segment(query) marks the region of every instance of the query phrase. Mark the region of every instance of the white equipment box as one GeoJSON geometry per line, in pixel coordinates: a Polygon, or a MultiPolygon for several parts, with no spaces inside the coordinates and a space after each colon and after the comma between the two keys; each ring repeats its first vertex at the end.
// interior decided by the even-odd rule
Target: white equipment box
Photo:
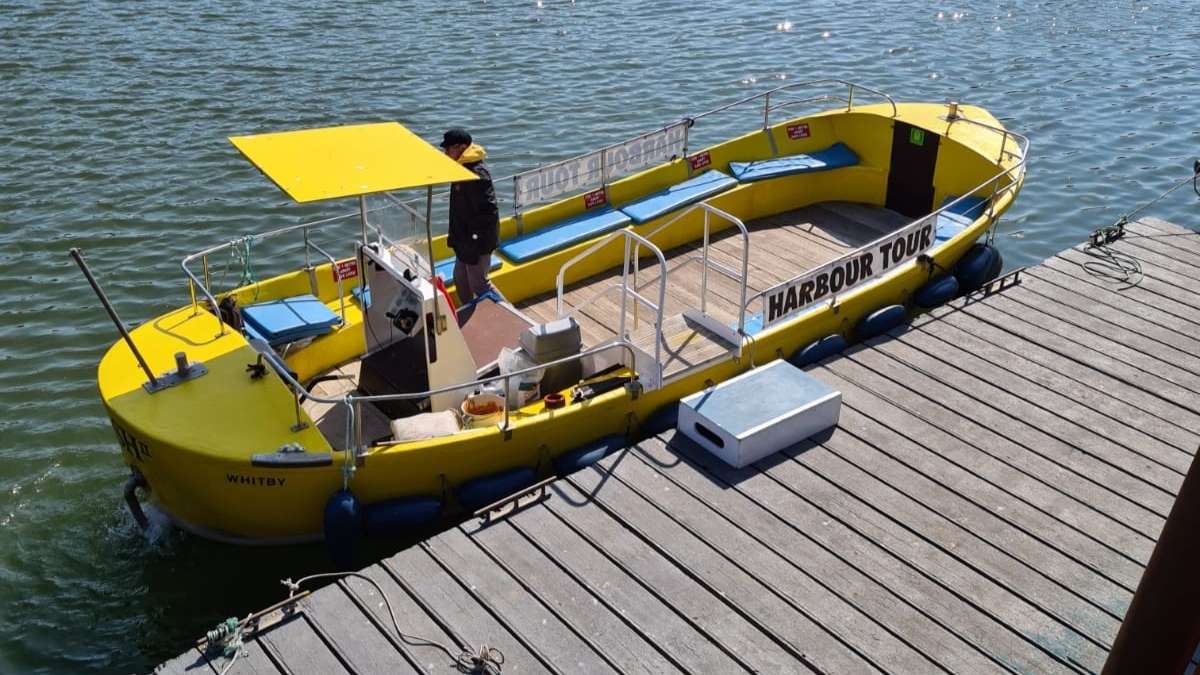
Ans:
{"type": "Polygon", "coordinates": [[[732,466],[739,468],[786,448],[838,423],[842,394],[781,359],[688,397],[680,402],[677,425],[678,430],[707,450],[732,466]]]}

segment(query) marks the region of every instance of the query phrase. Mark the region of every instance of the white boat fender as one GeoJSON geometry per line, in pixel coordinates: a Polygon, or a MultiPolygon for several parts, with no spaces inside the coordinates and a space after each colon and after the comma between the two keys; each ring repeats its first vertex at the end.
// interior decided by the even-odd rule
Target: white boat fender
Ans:
{"type": "Polygon", "coordinates": [[[627,444],[625,436],[620,434],[612,434],[581,446],[565,453],[554,460],[554,467],[559,476],[565,476],[592,465],[611,453],[625,448],[627,444]]]}
{"type": "Polygon", "coordinates": [[[819,339],[796,351],[788,360],[792,365],[800,368],[823,360],[829,357],[842,352],[847,346],[847,340],[841,335],[835,333],[819,339]]]}
{"type": "Polygon", "coordinates": [[[907,311],[903,305],[893,304],[876,310],[861,319],[856,326],[856,336],[861,340],[866,340],[883,334],[902,324],[907,318],[907,311]]]}
{"type": "Polygon", "coordinates": [[[960,259],[955,266],[954,273],[958,280],[961,293],[968,293],[977,289],[996,277],[1003,268],[1003,261],[999,250],[987,244],[975,243],[960,259]]]}
{"type": "Polygon", "coordinates": [[[333,494],[327,502],[324,511],[324,538],[330,559],[338,569],[353,569],[357,567],[358,551],[364,531],[363,517],[361,503],[348,489],[341,489],[333,494]]]}
{"type": "Polygon", "coordinates": [[[913,302],[922,309],[930,309],[941,305],[957,296],[959,292],[960,286],[958,279],[954,275],[945,274],[932,279],[914,293],[913,302]]]}

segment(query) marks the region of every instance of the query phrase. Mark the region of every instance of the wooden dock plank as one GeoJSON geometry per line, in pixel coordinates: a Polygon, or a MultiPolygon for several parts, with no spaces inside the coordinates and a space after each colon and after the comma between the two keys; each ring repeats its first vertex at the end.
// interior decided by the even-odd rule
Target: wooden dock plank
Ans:
{"type": "MultiPolygon", "coordinates": [[[[1154,420],[1153,429],[1156,434],[1189,439],[1200,426],[1200,413],[1182,406],[1140,381],[1131,382],[1120,377],[1123,373],[1122,365],[1110,358],[1101,355],[1098,362],[1087,363],[1051,349],[1036,340],[1004,330],[1000,325],[979,319],[963,309],[937,310],[914,320],[914,327],[933,320],[943,326],[935,333],[953,342],[967,338],[986,342],[992,349],[975,351],[980,354],[988,354],[993,360],[1022,370],[1025,375],[1043,383],[1070,380],[1084,403],[1088,402],[1087,391],[1098,392],[1130,407],[1129,414],[1133,417],[1154,420]]],[[[1182,441],[1183,448],[1196,447],[1189,441],[1182,441]]]]}
{"type": "Polygon", "coordinates": [[[679,672],[677,667],[640,632],[598,602],[587,589],[521,537],[513,537],[512,529],[502,524],[492,527],[485,527],[473,522],[459,527],[465,537],[478,546],[493,563],[519,582],[520,586],[591,647],[619,672],[679,672]]]}
{"type": "Polygon", "coordinates": [[[920,470],[927,462],[901,451],[896,454],[915,460],[912,466],[889,454],[899,444],[891,433],[854,411],[845,409],[843,415],[850,420],[821,444],[826,451],[891,489],[903,487],[902,494],[953,524],[954,540],[976,538],[997,549],[999,559],[1011,558],[1020,563],[1017,567],[1030,573],[1044,576],[1118,620],[1125,612],[1133,590],[1116,581],[1093,563],[1080,557],[1060,542],[1042,538],[1037,530],[1046,527],[1046,519],[1022,508],[1009,497],[964,472],[953,475],[950,483],[920,470]]]}
{"type": "Polygon", "coordinates": [[[567,673],[573,669],[568,665],[558,668],[543,654],[506,618],[498,614],[494,606],[485,603],[457,578],[437,564],[422,546],[414,546],[379,564],[387,567],[392,575],[401,580],[425,612],[436,615],[440,624],[453,626],[459,642],[477,648],[483,643],[500,649],[507,659],[511,658],[526,666],[567,673]]]}
{"type": "Polygon", "coordinates": [[[612,559],[606,547],[577,534],[546,507],[537,507],[530,510],[520,518],[507,520],[506,525],[519,535],[516,540],[527,542],[543,554],[549,562],[574,578],[604,607],[627,622],[644,639],[661,650],[664,657],[681,670],[693,672],[729,672],[747,668],[746,664],[735,661],[736,652],[721,644],[710,641],[710,636],[685,612],[681,612],[670,597],[661,597],[652,586],[647,585],[619,559],[612,559]]]}
{"type": "Polygon", "coordinates": [[[603,509],[594,507],[587,494],[574,485],[564,483],[555,486],[554,497],[546,502],[547,509],[580,536],[587,538],[630,575],[640,579],[640,584],[653,588],[655,597],[669,600],[714,644],[723,645],[730,655],[737,655],[748,671],[786,672],[797,668],[815,670],[797,657],[795,648],[773,638],[760,628],[754,617],[722,606],[724,598],[713,593],[703,577],[686,565],[679,565],[639,533],[603,509]]]}
{"type": "Polygon", "coordinates": [[[343,656],[333,651],[317,634],[302,611],[276,624],[258,639],[270,658],[292,672],[351,673],[357,672],[343,660],[343,656]]]}
{"type": "MultiPolygon", "coordinates": [[[[687,452],[689,441],[676,435],[663,442],[650,438],[631,449],[636,458],[658,471],[672,484],[736,521],[743,530],[797,564],[820,573],[821,579],[860,607],[862,611],[907,637],[933,660],[945,664],[959,664],[979,673],[1006,663],[998,654],[1014,652],[1013,636],[978,617],[957,598],[897,560],[889,560],[886,551],[841,525],[765,476],[743,474],[702,453],[687,452]]],[[[1043,670],[1051,664],[1034,660],[1043,670]]]]}
{"type": "Polygon", "coordinates": [[[927,421],[913,418],[910,413],[830,370],[823,368],[817,371],[822,380],[838,388],[844,395],[843,409],[846,428],[881,451],[939,482],[953,486],[957,491],[1024,531],[1050,544],[1074,560],[1097,571],[1132,593],[1143,568],[1123,551],[1087,532],[1094,523],[1089,513],[1040,480],[1033,480],[1010,465],[961,442],[927,421]]]}
{"type": "Polygon", "coordinates": [[[819,671],[865,671],[874,669],[863,657],[850,651],[822,626],[812,621],[778,589],[767,585],[742,568],[732,565],[703,539],[654,508],[642,497],[617,480],[607,480],[604,472],[584,470],[566,479],[579,493],[645,541],[650,542],[657,552],[670,563],[704,584],[712,595],[722,601],[733,611],[753,620],[756,628],[785,650],[793,660],[811,664],[819,671]]]}
{"type": "Polygon", "coordinates": [[[1148,543],[1162,525],[1163,517],[1127,497],[1100,478],[1087,473],[1094,469],[1115,480],[1116,472],[1040,430],[986,405],[977,405],[976,400],[947,385],[908,371],[880,352],[866,349],[848,351],[848,357],[833,366],[847,373],[857,367],[860,374],[855,381],[870,382],[874,391],[886,389],[895,393],[888,398],[905,400],[907,407],[934,421],[936,425],[974,446],[1006,459],[1029,474],[1051,477],[1059,488],[1129,529],[1129,535],[1148,543]]]}
{"type": "MultiPolygon", "coordinates": [[[[299,601],[300,612],[246,636],[247,652],[233,664],[233,673],[448,671],[459,654],[489,644],[504,653],[504,672],[1100,672],[1181,480],[1200,444],[1200,309],[1200,238],[1166,222],[1142,220],[1109,248],[1139,260],[1144,276],[1129,289],[1091,273],[1082,265],[1094,259],[1077,246],[1026,272],[1021,283],[997,293],[958,299],[808,370],[843,394],[839,426],[742,469],[731,468],[674,431],[647,438],[551,486],[550,496],[488,526],[468,521],[363,570],[392,602],[404,636],[397,635],[379,592],[362,579],[345,578],[299,601]]],[[[751,267],[766,286],[792,275],[789,265],[812,265],[837,255],[850,236],[872,237],[906,220],[894,214],[858,213],[854,205],[820,205],[753,222],[754,245],[778,250],[757,256],[751,267]]],[[[666,342],[690,361],[713,357],[728,346],[683,342],[696,330],[676,315],[666,322],[666,342]]],[[[220,673],[230,662],[193,650],[159,667],[165,673],[220,673]]],[[[609,330],[617,304],[607,297],[582,314],[585,336],[609,330]]],[[[700,288],[697,274],[683,272],[668,304],[694,303],[700,288]]],[[[737,261],[737,240],[728,229],[715,239],[714,258],[737,261]]],[[[553,318],[553,295],[544,295],[526,309],[539,320],[553,318]]],[[[709,297],[727,302],[737,295],[736,285],[716,282],[709,297]]],[[[582,301],[595,279],[571,288],[569,298],[582,301]]],[[[695,246],[671,252],[679,265],[695,246]]],[[[639,279],[652,288],[653,273],[639,279]]]]}
{"type": "Polygon", "coordinates": [[[644,462],[621,458],[608,464],[607,472],[686,531],[700,539],[727,560],[779,594],[811,620],[821,625],[846,647],[862,655],[881,668],[895,668],[905,671],[925,671],[937,667],[946,668],[913,648],[913,640],[891,631],[890,626],[879,623],[847,597],[834,592],[822,579],[797,565],[795,558],[782,554],[773,547],[747,533],[748,522],[723,520],[720,512],[688,492],[673,488],[667,478],[644,462]]]}
{"type": "Polygon", "coordinates": [[[995,347],[953,327],[945,326],[936,332],[900,329],[891,333],[898,342],[916,349],[933,358],[942,358],[985,382],[1000,383],[1009,391],[1020,391],[1025,399],[1047,411],[1064,418],[1073,426],[1097,430],[1106,437],[1120,443],[1138,476],[1145,466],[1167,469],[1166,479],[1171,480],[1172,474],[1182,477],[1190,461],[1191,451],[1185,449],[1200,446],[1200,436],[1183,432],[1173,434],[1169,428],[1165,435],[1172,438],[1165,440],[1152,429],[1130,423],[1128,403],[1064,377],[1037,377],[1047,372],[1028,368],[1029,362],[1017,359],[995,347]],[[946,333],[952,333],[952,339],[946,339],[946,333]]]}
{"type": "Polygon", "coordinates": [[[394,649],[385,635],[368,621],[357,606],[343,593],[320,593],[310,595],[301,602],[306,618],[314,628],[320,629],[349,662],[354,672],[364,673],[381,672],[418,672],[422,669],[409,655],[394,649]]]}
{"type": "MultiPolygon", "coordinates": [[[[1121,618],[1093,603],[1077,589],[1057,580],[1049,573],[1026,563],[1016,555],[962,526],[946,515],[949,500],[939,501],[935,510],[912,495],[913,484],[895,485],[874,475],[869,464],[864,469],[830,451],[830,445],[845,446],[866,445],[846,435],[835,432],[831,438],[822,440],[820,444],[795,447],[787,454],[810,471],[894,523],[888,528],[907,531],[962,565],[1016,596],[1100,646],[1112,643],[1121,618]]],[[[1048,568],[1053,561],[1042,554],[1037,564],[1048,568]]]]}
{"type": "Polygon", "coordinates": [[[1000,437],[990,436],[977,424],[921,402],[908,390],[849,359],[841,359],[825,365],[825,370],[831,377],[825,381],[845,392],[850,387],[870,393],[870,397],[887,404],[858,409],[893,430],[938,451],[943,456],[961,457],[957,462],[988,478],[994,484],[1004,486],[1027,502],[1050,514],[1140,566],[1144,566],[1152,547],[1146,537],[1119,522],[1094,506],[1090,490],[1082,494],[1061,482],[1060,477],[1065,472],[1000,437]]]}
{"type": "Polygon", "coordinates": [[[452,528],[433,540],[422,544],[428,554],[444,567],[445,571],[469,588],[500,615],[512,619],[520,618],[519,629],[527,641],[533,645],[552,662],[568,670],[596,672],[617,672],[617,667],[584,633],[543,604],[531,593],[526,580],[513,577],[509,570],[503,569],[494,564],[479,564],[480,560],[474,545],[458,528],[452,528]]]}
{"type": "Polygon", "coordinates": [[[1122,433],[1121,425],[1108,423],[1103,417],[1091,420],[1065,405],[1061,398],[1045,394],[996,369],[986,368],[968,354],[955,354],[955,365],[948,364],[943,350],[923,351],[906,341],[888,337],[876,345],[879,352],[913,369],[917,378],[930,377],[977,401],[979,406],[987,406],[1056,440],[1036,443],[1041,447],[1062,449],[1066,452],[1065,462],[1080,472],[1098,480],[1165,519],[1183,477],[1183,472],[1147,460],[1131,449],[1140,443],[1150,443],[1152,439],[1126,439],[1128,446],[1118,445],[1116,435],[1122,433]]]}
{"type": "Polygon", "coordinates": [[[996,618],[1011,626],[1039,648],[1064,663],[1083,663],[1094,669],[1103,664],[1103,650],[1087,641],[1086,637],[1055,618],[1039,610],[1038,606],[985,576],[909,531],[899,528],[884,514],[822,478],[794,459],[794,448],[755,464],[755,468],[766,473],[789,490],[820,502],[839,514],[839,519],[911,563],[938,583],[955,590],[989,610],[996,618]]]}

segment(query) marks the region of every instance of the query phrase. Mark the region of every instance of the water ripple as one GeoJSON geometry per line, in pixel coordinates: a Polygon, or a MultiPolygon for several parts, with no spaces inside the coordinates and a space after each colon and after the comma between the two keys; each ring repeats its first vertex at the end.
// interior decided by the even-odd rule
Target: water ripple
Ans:
{"type": "MultiPolygon", "coordinates": [[[[112,329],[65,252],[81,245],[125,318],[135,323],[187,300],[177,263],[184,253],[248,232],[353,209],[292,206],[223,140],[227,135],[356,121],[398,119],[432,140],[449,124],[469,126],[487,147],[497,175],[573,154],[778,84],[831,76],[861,81],[906,99],[961,100],[986,106],[1034,143],[1026,189],[1004,225],[1000,242],[1009,265],[1033,264],[1162,191],[1200,151],[1200,77],[1192,62],[1200,34],[1189,2],[1070,1],[1057,3],[964,0],[953,5],[891,2],[884,12],[875,3],[785,2],[606,1],[343,3],[307,7],[283,2],[175,3],[152,0],[140,3],[0,3],[0,87],[6,103],[0,129],[0,295],[0,405],[7,411],[0,423],[0,534],[0,672],[144,671],[177,652],[221,617],[262,607],[279,598],[277,578],[323,567],[320,548],[235,550],[169,532],[147,541],[118,504],[123,471],[108,423],[95,394],[95,362],[113,339],[112,329]]],[[[755,128],[756,114],[716,116],[694,130],[697,144],[755,128]]],[[[1196,224],[1194,203],[1182,198],[1161,205],[1159,216],[1196,224]]]]}

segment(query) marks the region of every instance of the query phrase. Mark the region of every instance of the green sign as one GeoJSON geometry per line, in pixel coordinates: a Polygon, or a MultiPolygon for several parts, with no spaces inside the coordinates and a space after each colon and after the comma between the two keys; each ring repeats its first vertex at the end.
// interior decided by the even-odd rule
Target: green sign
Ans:
{"type": "Polygon", "coordinates": [[[915,128],[910,128],[909,141],[912,145],[923,146],[925,137],[925,133],[922,129],[913,127],[915,128]]]}

